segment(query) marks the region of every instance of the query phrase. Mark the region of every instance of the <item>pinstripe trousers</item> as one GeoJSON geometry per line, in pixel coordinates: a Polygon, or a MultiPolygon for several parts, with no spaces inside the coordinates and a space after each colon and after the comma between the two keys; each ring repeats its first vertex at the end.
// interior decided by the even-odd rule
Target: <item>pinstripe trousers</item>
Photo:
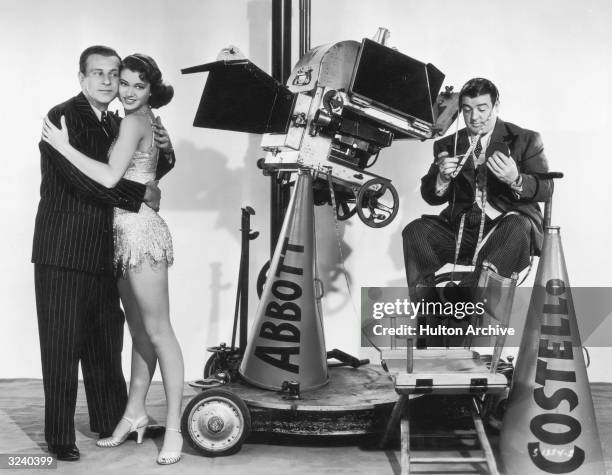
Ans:
{"type": "MultiPolygon", "coordinates": [[[[414,288],[418,284],[433,285],[433,274],[445,264],[454,261],[459,223],[450,224],[445,218],[438,216],[425,216],[410,223],[402,230],[405,266],[408,288],[414,288]]],[[[487,260],[495,266],[500,275],[508,277],[514,272],[520,272],[530,263],[531,219],[524,215],[510,215],[492,220],[487,217],[485,221],[484,235],[493,230],[480,250],[476,264],[477,272],[483,261],[487,260]]],[[[480,208],[475,205],[467,212],[464,231],[461,241],[458,263],[471,263],[477,243],[481,216],[480,208]]]]}
{"type": "Polygon", "coordinates": [[[70,444],[75,442],[74,417],[77,397],[79,361],[82,369],[90,420],[90,429],[95,432],[111,432],[120,419],[127,401],[127,391],[121,365],[121,355],[123,340],[124,316],[120,308],[116,283],[111,275],[93,274],[65,268],[40,264],[35,264],[35,286],[45,399],[45,438],[48,444],[70,444]]]}

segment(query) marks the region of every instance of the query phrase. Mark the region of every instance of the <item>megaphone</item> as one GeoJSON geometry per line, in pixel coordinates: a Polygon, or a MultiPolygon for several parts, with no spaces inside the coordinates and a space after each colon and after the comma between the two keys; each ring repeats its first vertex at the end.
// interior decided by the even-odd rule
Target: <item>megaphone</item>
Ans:
{"type": "Polygon", "coordinates": [[[264,389],[281,390],[285,381],[298,381],[302,390],[315,389],[328,383],[327,360],[320,307],[316,300],[315,283],[314,208],[311,171],[300,170],[286,214],[257,312],[240,368],[240,373],[247,382],[264,389]]]}
{"type": "Polygon", "coordinates": [[[505,473],[509,475],[540,474],[574,474],[605,475],[602,451],[577,323],[558,227],[545,228],[544,242],[521,343],[500,437],[500,451],[505,473]]]}

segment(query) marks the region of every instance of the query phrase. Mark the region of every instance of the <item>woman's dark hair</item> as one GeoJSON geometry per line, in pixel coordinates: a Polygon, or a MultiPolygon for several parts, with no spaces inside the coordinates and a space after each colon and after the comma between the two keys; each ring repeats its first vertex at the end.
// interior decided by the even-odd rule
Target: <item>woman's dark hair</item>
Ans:
{"type": "Polygon", "coordinates": [[[133,54],[124,58],[121,64],[121,68],[139,73],[140,79],[149,83],[151,87],[151,96],[149,100],[149,104],[151,108],[159,108],[169,103],[173,97],[174,93],[173,87],[163,81],[162,74],[155,61],[149,56],[142,54],[133,54]]]}
{"type": "Polygon", "coordinates": [[[461,104],[462,98],[466,96],[472,98],[487,94],[489,94],[493,105],[499,100],[499,93],[497,88],[490,80],[483,78],[472,78],[462,88],[459,94],[459,104],[461,104]]]}

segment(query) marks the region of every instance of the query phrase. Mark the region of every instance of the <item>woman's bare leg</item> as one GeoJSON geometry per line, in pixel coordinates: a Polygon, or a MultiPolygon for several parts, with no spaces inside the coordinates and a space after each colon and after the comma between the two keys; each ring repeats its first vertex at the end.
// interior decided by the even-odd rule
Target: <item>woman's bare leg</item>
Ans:
{"type": "MultiPolygon", "coordinates": [[[[166,428],[179,429],[184,382],[184,373],[182,353],[170,322],[169,311],[168,280],[167,266],[163,265],[153,268],[144,262],[142,266],[138,271],[128,270],[128,277],[129,285],[139,311],[146,334],[150,341],[159,362],[167,401],[167,407],[166,428]]],[[[161,450],[172,451],[179,451],[182,443],[182,438],[180,434],[169,430],[164,439],[164,446],[161,450]]]]}
{"type": "Polygon", "coordinates": [[[118,282],[119,291],[132,339],[131,372],[128,401],[125,412],[125,416],[131,419],[140,417],[146,413],[145,402],[152,378],[156,368],[157,358],[155,350],[147,333],[134,295],[128,280],[121,277],[118,282]]]}

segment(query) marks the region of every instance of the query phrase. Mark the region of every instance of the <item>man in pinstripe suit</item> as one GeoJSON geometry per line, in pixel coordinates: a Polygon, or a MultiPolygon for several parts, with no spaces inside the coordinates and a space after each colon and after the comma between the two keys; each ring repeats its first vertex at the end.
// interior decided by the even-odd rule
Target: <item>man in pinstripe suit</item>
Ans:
{"type": "MultiPolygon", "coordinates": [[[[74,417],[77,395],[79,361],[83,373],[91,430],[105,436],[110,434],[122,415],[127,398],[126,386],[121,366],[124,321],[113,271],[113,206],[137,212],[143,202],[155,209],[159,208],[160,193],[155,182],[144,184],[123,180],[113,189],[107,189],[85,176],[47,144],[41,141],[41,195],[35,225],[32,260],[35,265],[35,285],[45,400],[45,438],[50,451],[61,460],[78,460],[80,455],[75,443],[74,417]]],[[[71,144],[87,156],[106,163],[108,150],[118,131],[118,117],[107,113],[107,106],[116,96],[118,90],[120,58],[114,50],[103,46],[91,46],[81,54],[79,78],[82,93],[49,110],[48,116],[55,125],[59,125],[61,115],[65,116],[71,144]]],[[[158,136],[166,150],[160,156],[157,179],[168,172],[174,165],[174,155],[164,128],[158,136]]]]}
{"type": "Polygon", "coordinates": [[[414,298],[427,297],[431,292],[434,272],[448,262],[472,263],[477,269],[464,284],[476,283],[482,262],[486,259],[500,275],[506,277],[527,267],[531,251],[538,252],[543,239],[542,216],[538,202],[548,200],[552,193],[552,182],[548,179],[542,179],[537,175],[549,171],[540,134],[498,119],[499,94],[495,85],[485,78],[474,78],[464,85],[459,96],[459,102],[466,126],[456,134],[445,137],[434,143],[434,161],[421,183],[421,194],[427,203],[433,205],[448,204],[439,216],[424,216],[408,224],[403,232],[404,256],[408,285],[414,298]],[[419,285],[423,286],[422,291],[416,291],[419,285]]]}

